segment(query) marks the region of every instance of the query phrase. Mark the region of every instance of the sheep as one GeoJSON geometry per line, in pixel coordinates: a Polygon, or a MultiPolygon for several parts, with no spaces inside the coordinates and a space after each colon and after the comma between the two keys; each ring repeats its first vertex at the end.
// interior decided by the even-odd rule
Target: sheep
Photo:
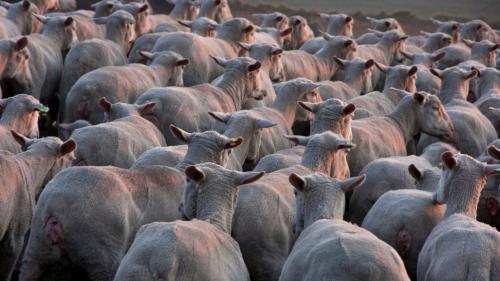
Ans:
{"type": "Polygon", "coordinates": [[[195,0],[179,0],[172,3],[173,4],[173,8],[168,15],[160,14],[153,14],[147,16],[148,25],[153,29],[154,29],[160,25],[165,25],[168,27],[168,31],[172,32],[177,31],[185,31],[189,30],[178,20],[192,20],[196,18],[198,14],[200,7],[200,2],[195,0]]]}
{"type": "Polygon", "coordinates": [[[255,43],[263,43],[274,44],[281,47],[285,45],[290,39],[290,35],[293,30],[291,27],[281,30],[271,27],[257,27],[255,35],[255,43]]]}
{"type": "Polygon", "coordinates": [[[363,222],[362,227],[375,235],[380,239],[392,246],[399,254],[411,279],[416,280],[418,255],[426,239],[433,229],[442,219],[446,208],[444,205],[433,201],[433,193],[425,190],[408,190],[404,189],[390,191],[382,195],[375,203],[368,213],[363,222]]]}
{"type": "Polygon", "coordinates": [[[259,81],[258,77],[261,64],[250,58],[238,58],[228,61],[221,58],[211,57],[220,65],[225,68],[225,72],[220,82],[215,85],[207,84],[182,88],[178,87],[156,88],[149,89],[145,92],[136,100],[136,104],[141,105],[151,102],[157,103],[152,112],[146,117],[150,120],[160,129],[169,145],[183,144],[171,135],[168,125],[173,124],[191,132],[200,131],[215,130],[221,132],[223,129],[219,123],[208,115],[208,111],[227,112],[234,112],[240,110],[245,100],[252,98],[260,99],[264,98],[259,81]]]}
{"type": "MultiPolygon", "coordinates": [[[[478,156],[485,150],[487,145],[497,137],[495,129],[489,120],[472,104],[466,101],[469,89],[469,80],[477,76],[477,70],[466,71],[458,67],[453,67],[442,71],[435,69],[431,69],[431,72],[442,80],[442,86],[439,96],[447,112],[453,123],[454,131],[453,136],[447,141],[456,146],[458,150],[474,157],[478,156]]],[[[419,140],[416,151],[420,152],[428,145],[438,140],[427,135],[423,134],[419,140]]]]}
{"type": "Polygon", "coordinates": [[[11,130],[13,130],[22,135],[31,138],[37,138],[39,134],[38,122],[39,118],[39,112],[47,112],[48,108],[43,105],[33,97],[25,94],[20,94],[15,96],[3,99],[0,99],[0,110],[1,114],[0,123],[0,149],[14,153],[18,153],[22,152],[22,149],[18,142],[12,137],[11,130]]]}
{"type": "Polygon", "coordinates": [[[239,111],[231,114],[216,112],[210,112],[211,116],[224,123],[227,127],[223,135],[213,131],[208,131],[200,133],[189,133],[171,124],[170,129],[174,135],[188,145],[182,145],[154,148],[143,153],[134,163],[132,167],[146,166],[151,165],[159,165],[173,167],[182,170],[191,163],[212,162],[226,167],[227,168],[241,171],[246,160],[253,162],[258,156],[258,149],[260,145],[261,137],[260,130],[277,125],[267,120],[252,115],[249,111],[239,111]],[[232,149],[230,155],[225,155],[223,152],[228,149],[232,149]]]}
{"type": "Polygon", "coordinates": [[[379,36],[380,34],[374,31],[383,32],[393,30],[403,33],[405,32],[397,20],[393,18],[389,18],[377,19],[370,17],[365,18],[372,23],[372,28],[371,32],[363,34],[356,39],[356,41],[359,45],[370,44],[375,44],[379,41],[380,37],[379,36]]]}
{"type": "Polygon", "coordinates": [[[315,172],[321,172],[327,174],[337,174],[337,169],[342,172],[348,166],[345,160],[337,162],[339,152],[344,156],[344,150],[354,147],[354,145],[340,136],[331,132],[326,132],[309,137],[289,136],[291,140],[304,144],[307,143],[301,165],[297,165],[268,174],[254,183],[241,186],[233,222],[232,235],[239,244],[252,280],[277,280],[281,271],[282,267],[295,239],[292,229],[292,217],[295,201],[292,188],[288,182],[288,176],[292,173],[306,175],[315,172]],[[335,170],[330,172],[332,165],[335,170]]]}
{"type": "MultiPolygon", "coordinates": [[[[198,18],[191,21],[187,20],[179,20],[178,23],[189,28],[191,32],[205,37],[216,37],[216,32],[218,25],[214,20],[204,17],[200,17],[202,18],[198,18]]],[[[157,32],[159,31],[157,26],[157,28],[152,32],[157,32]]]]}
{"type": "MultiPolygon", "coordinates": [[[[311,125],[310,135],[322,133],[328,131],[341,135],[348,140],[352,140],[352,134],[350,125],[356,107],[352,104],[348,104],[338,99],[330,99],[317,103],[299,102],[299,106],[315,115],[311,125]]],[[[278,151],[262,158],[254,169],[254,171],[264,171],[268,173],[293,166],[299,164],[304,153],[304,146],[295,146],[295,147],[278,151]]],[[[343,174],[344,178],[350,175],[348,167],[341,172],[338,172],[338,175],[343,174]]],[[[332,167],[331,171],[337,171],[340,169],[332,167]]],[[[339,153],[339,157],[346,157],[340,155],[339,153]]]]}
{"type": "Polygon", "coordinates": [[[113,8],[114,11],[121,10],[128,12],[134,17],[134,26],[135,36],[138,37],[144,34],[151,32],[152,28],[150,23],[149,6],[147,3],[130,2],[130,3],[119,5],[115,5],[113,8]]]}
{"type": "Polygon", "coordinates": [[[121,260],[140,226],[154,221],[172,221],[181,217],[177,209],[185,183],[185,178],[181,172],[173,168],[158,166],[141,167],[128,170],[110,166],[99,167],[90,166],[86,167],[71,167],[56,175],[43,190],[38,200],[31,226],[31,231],[21,268],[20,280],[37,280],[54,264],[60,262],[67,265],[81,266],[91,280],[112,280],[121,260]],[[85,241],[84,246],[80,241],[85,241]]]}
{"type": "Polygon", "coordinates": [[[18,72],[9,83],[13,83],[14,87],[12,94],[25,93],[32,95],[44,103],[52,102],[56,93],[63,68],[63,63],[62,52],[70,48],[72,43],[76,39],[74,22],[72,18],[63,16],[49,18],[39,15],[34,16],[45,25],[44,26],[41,34],[31,34],[22,38],[27,41],[25,46],[26,50],[26,55],[29,56],[29,62],[26,66],[22,60],[16,62],[19,68],[18,72]]]}
{"type": "Polygon", "coordinates": [[[69,140],[63,143],[60,139],[52,137],[37,139],[30,139],[12,130],[12,135],[25,151],[18,154],[0,154],[0,161],[2,168],[2,200],[0,200],[0,209],[4,217],[0,226],[0,245],[2,252],[0,259],[0,279],[9,280],[18,259],[21,255],[24,244],[24,236],[28,232],[33,214],[36,196],[41,192],[42,188],[51,178],[70,164],[73,156],[72,152],[75,148],[75,141],[69,140]]]}
{"type": "Polygon", "coordinates": [[[185,173],[190,180],[184,192],[180,209],[184,216],[190,221],[177,221],[166,223],[158,222],[141,226],[133,242],[118,269],[114,280],[156,280],[160,278],[167,278],[171,280],[242,280],[249,281],[250,279],[238,245],[231,236],[231,224],[238,195],[238,186],[254,182],[262,177],[264,173],[247,172],[245,173],[229,170],[210,162],[187,167],[185,173]],[[156,263],[155,269],[151,271],[150,263],[156,263]],[[193,247],[194,242],[197,246],[193,247]]]}
{"type": "MultiPolygon", "coordinates": [[[[185,86],[192,86],[212,81],[223,73],[223,69],[219,66],[207,55],[216,56],[226,59],[231,59],[236,58],[240,49],[238,42],[249,43],[254,43],[254,32],[255,28],[252,23],[245,19],[241,18],[235,18],[224,23],[217,28],[217,34],[216,38],[209,38],[189,33],[175,32],[162,37],[156,42],[152,50],[154,52],[169,50],[174,51],[186,58],[190,60],[190,64],[186,67],[183,78],[185,86]]],[[[211,2],[216,0],[207,0],[211,2]]]]}
{"type": "Polygon", "coordinates": [[[284,14],[280,12],[275,12],[271,13],[256,13],[252,14],[252,16],[260,21],[260,27],[272,27],[281,30],[288,28],[289,22],[289,21],[288,17],[284,14]]]}
{"type": "Polygon", "coordinates": [[[143,93],[147,90],[154,87],[179,86],[183,85],[182,77],[184,66],[190,62],[173,51],[166,51],[156,53],[142,52],[140,53],[151,62],[148,66],[140,64],[129,64],[122,66],[106,66],[89,72],[82,76],[78,80],[73,86],[66,97],[65,104],[61,106],[60,114],[65,123],[71,123],[77,120],[86,120],[93,124],[97,124],[102,122],[104,118],[104,112],[99,105],[99,99],[105,97],[113,103],[120,102],[133,103],[143,93]]]}
{"type": "Polygon", "coordinates": [[[401,100],[396,108],[389,115],[377,117],[373,117],[352,121],[353,142],[357,144],[357,148],[349,153],[348,159],[351,175],[358,175],[365,166],[374,160],[382,157],[397,156],[403,156],[407,155],[406,145],[418,133],[423,132],[434,135],[440,138],[447,139],[451,138],[453,131],[453,127],[450,119],[443,106],[437,97],[423,92],[417,92],[412,95],[409,94],[401,100]]]}
{"type": "Polygon", "coordinates": [[[338,67],[333,58],[336,57],[344,59],[350,59],[354,57],[357,46],[353,40],[344,36],[332,36],[325,33],[322,35],[327,42],[323,48],[313,55],[300,50],[285,51],[283,54],[283,62],[285,74],[285,78],[288,80],[301,77],[316,81],[330,80],[337,71],[338,67]]]}
{"type": "Polygon", "coordinates": [[[115,112],[115,107],[104,98],[101,98],[100,103],[108,115],[111,116],[110,122],[81,128],[74,131],[71,136],[78,146],[75,152],[76,158],[73,165],[81,165],[102,166],[111,165],[123,168],[129,168],[141,153],[151,148],[161,146],[165,146],[165,139],[159,130],[150,122],[141,116],[149,113],[156,104],[150,103],[133,109],[132,113],[126,113],[121,116],[120,112],[115,112]]]}
{"type": "Polygon", "coordinates": [[[500,43],[500,36],[485,22],[481,20],[475,19],[477,20],[472,20],[464,24],[463,25],[460,31],[461,38],[476,41],[488,40],[495,43],[500,43]]]}
{"type": "Polygon", "coordinates": [[[113,11],[115,5],[120,5],[121,3],[120,1],[116,0],[101,0],[90,5],[91,10],[95,11],[94,12],[94,18],[105,17],[110,15],[114,12],[113,11]]]}
{"type": "MultiPolygon", "coordinates": [[[[376,44],[362,45],[358,46],[357,55],[361,58],[368,60],[369,59],[373,59],[377,63],[390,66],[396,61],[399,60],[400,50],[403,50],[404,46],[404,41],[409,37],[401,32],[392,30],[381,33],[382,37],[376,44]]],[[[372,74],[372,84],[375,89],[381,88],[378,83],[383,82],[381,73],[377,70],[374,70],[372,74]]]]}
{"type": "MultiPolygon", "coordinates": [[[[489,225],[496,228],[498,231],[500,228],[500,217],[498,212],[500,204],[500,193],[499,195],[500,179],[497,177],[489,177],[486,182],[485,187],[481,193],[478,205],[477,214],[477,219],[478,221],[489,225]]],[[[480,156],[476,159],[484,163],[493,164],[499,164],[500,155],[497,154],[498,149],[500,149],[500,138],[489,144],[487,151],[486,151],[480,156]]]]}
{"type": "MultiPolygon", "coordinates": [[[[302,101],[311,102],[315,102],[319,101],[319,93],[317,89],[319,85],[307,79],[298,78],[276,85],[277,91],[275,101],[267,107],[261,107],[252,109],[249,111],[263,119],[268,119],[278,125],[262,133],[262,138],[259,153],[260,157],[273,153],[279,150],[291,147],[291,143],[281,136],[292,134],[292,126],[297,117],[297,113],[298,109],[297,102],[302,101]]],[[[305,120],[310,120],[309,114],[305,113],[305,120]]]]}
{"type": "MultiPolygon", "coordinates": [[[[340,36],[353,37],[353,28],[354,20],[352,17],[345,14],[337,14],[331,15],[323,13],[319,13],[321,18],[327,21],[327,26],[326,33],[336,36],[340,36]]],[[[320,37],[317,37],[310,39],[301,46],[300,49],[308,53],[313,54],[317,53],[327,42],[324,38],[320,37]]]]}
{"type": "MultiPolygon", "coordinates": [[[[2,29],[8,28],[10,30],[4,30],[2,31],[17,35],[27,35],[37,30],[38,29],[38,25],[36,20],[32,14],[39,14],[39,10],[34,4],[27,0],[23,0],[16,3],[10,3],[2,1],[0,2],[0,6],[1,6],[7,9],[7,14],[6,12],[5,18],[2,18],[2,29]],[[5,20],[10,20],[15,26],[13,26],[5,20]]],[[[0,37],[6,38],[4,33],[0,37]]]]}
{"type": "Polygon", "coordinates": [[[374,62],[372,59],[366,60],[355,58],[349,61],[334,57],[335,61],[344,72],[344,77],[343,81],[323,81],[319,82],[320,86],[319,89],[322,100],[326,100],[332,98],[337,98],[344,101],[349,100],[353,98],[372,91],[373,90],[371,82],[372,69],[374,62]]]}
{"type": "MultiPolygon", "coordinates": [[[[266,95],[262,101],[258,101],[254,99],[246,101],[242,106],[243,109],[250,109],[255,107],[259,107],[272,104],[276,97],[276,94],[272,83],[282,82],[284,79],[283,58],[283,49],[271,44],[250,44],[240,43],[242,49],[248,52],[249,57],[253,58],[261,63],[261,70],[259,74],[259,78],[261,81],[261,86],[266,95]]],[[[222,79],[221,75],[215,80],[212,83],[218,82],[218,79],[222,79]]]]}
{"type": "Polygon", "coordinates": [[[75,33],[77,38],[76,42],[79,42],[95,38],[103,39],[105,36],[105,27],[94,22],[95,14],[90,11],[84,10],[78,10],[76,11],[68,12],[64,13],[60,12],[55,12],[45,15],[49,17],[58,16],[70,16],[74,20],[76,27],[75,33]]]}
{"type": "Polygon", "coordinates": [[[460,32],[459,32],[462,25],[462,24],[452,20],[448,21],[441,21],[433,18],[429,19],[437,26],[436,32],[442,32],[451,35],[453,40],[453,43],[458,43],[459,41],[460,32]]]}
{"type": "Polygon", "coordinates": [[[439,51],[446,54],[444,58],[439,61],[436,67],[441,70],[455,66],[462,62],[469,60],[471,55],[471,49],[463,43],[459,42],[443,48],[439,51]]]}
{"type": "Polygon", "coordinates": [[[206,17],[214,20],[219,23],[223,23],[233,18],[229,5],[229,0],[200,0],[201,3],[198,17],[206,17]]]}
{"type": "Polygon", "coordinates": [[[453,43],[453,39],[451,35],[441,32],[430,33],[422,31],[420,32],[425,36],[425,40],[421,46],[409,45],[406,46],[406,51],[413,53],[424,53],[422,52],[432,53],[440,49],[448,46],[453,43]]]}
{"type": "Polygon", "coordinates": [[[53,11],[58,9],[59,7],[59,1],[57,0],[33,0],[32,3],[37,6],[40,14],[44,14],[50,11],[53,11]]]}
{"type": "Polygon", "coordinates": [[[349,206],[350,221],[360,225],[365,217],[373,207],[381,196],[387,192],[400,189],[417,189],[417,184],[414,179],[415,174],[423,174],[420,170],[426,170],[438,166],[440,156],[443,152],[448,151],[458,152],[455,148],[445,143],[435,143],[426,148],[420,156],[403,156],[380,158],[373,161],[366,165],[360,173],[367,176],[367,180],[354,191],[350,199],[349,206]],[[410,164],[413,165],[411,171],[408,168],[410,164]]]}
{"type": "Polygon", "coordinates": [[[442,59],[447,54],[444,52],[437,52],[432,54],[428,53],[414,54],[404,51],[399,52],[409,61],[407,65],[413,65],[417,67],[416,79],[415,84],[417,91],[424,91],[430,93],[434,95],[438,95],[440,91],[441,87],[441,80],[431,73],[430,68],[434,67],[436,62],[442,59]]]}
{"type": "Polygon", "coordinates": [[[494,68],[485,68],[481,70],[478,70],[477,87],[477,101],[473,103],[485,117],[492,123],[496,130],[498,136],[500,137],[500,116],[493,111],[500,110],[500,71],[494,68]]]}
{"type": "MultiPolygon", "coordinates": [[[[382,116],[388,114],[394,110],[399,102],[405,95],[398,90],[393,89],[396,88],[400,88],[410,92],[416,91],[416,74],[418,70],[416,66],[409,67],[409,66],[400,65],[389,67],[375,62],[376,67],[383,73],[386,75],[386,80],[384,84],[384,88],[382,92],[376,91],[368,93],[364,95],[355,97],[348,101],[352,103],[361,109],[364,109],[369,116],[382,116]]],[[[355,119],[366,117],[365,115],[357,116],[355,119]]]]}
{"type": "Polygon", "coordinates": [[[285,44],[285,49],[292,50],[299,49],[305,42],[314,37],[314,33],[310,27],[308,23],[306,18],[301,16],[297,15],[295,16],[291,16],[289,20],[289,24],[293,29],[291,36],[291,40],[289,44],[285,44]]]}
{"type": "Polygon", "coordinates": [[[485,40],[478,42],[470,41],[466,39],[462,39],[465,45],[471,48],[471,55],[469,60],[459,63],[458,66],[464,68],[469,68],[473,66],[479,69],[486,67],[496,67],[496,50],[500,47],[500,43],[493,43],[489,40],[485,40]]]}
{"type": "Polygon", "coordinates": [[[306,177],[295,174],[290,174],[289,181],[297,191],[294,219],[294,229],[296,234],[300,235],[284,265],[279,279],[280,281],[333,279],[346,280],[410,280],[404,268],[404,264],[394,249],[364,229],[342,221],[345,202],[345,193],[351,191],[364,181],[364,175],[344,180],[336,180],[317,173],[306,177]]]}
{"type": "Polygon", "coordinates": [[[476,212],[480,193],[484,186],[487,176],[498,174],[500,168],[500,164],[484,164],[465,154],[454,154],[448,151],[442,154],[443,172],[437,191],[433,198],[435,202],[447,205],[443,219],[432,231],[426,240],[418,257],[417,280],[468,280],[472,279],[493,280],[500,278],[500,250],[497,246],[500,241],[500,234],[493,228],[476,221],[476,212]],[[452,271],[446,270],[452,265],[456,270],[452,271]]]}
{"type": "Polygon", "coordinates": [[[106,39],[93,39],[84,41],[74,45],[67,54],[65,60],[60,83],[58,96],[61,104],[65,104],[66,95],[81,76],[88,72],[104,66],[115,66],[127,64],[126,55],[129,49],[130,43],[135,39],[134,24],[134,20],[132,15],[125,11],[119,10],[109,16],[94,19],[97,24],[106,24],[106,39]]]}

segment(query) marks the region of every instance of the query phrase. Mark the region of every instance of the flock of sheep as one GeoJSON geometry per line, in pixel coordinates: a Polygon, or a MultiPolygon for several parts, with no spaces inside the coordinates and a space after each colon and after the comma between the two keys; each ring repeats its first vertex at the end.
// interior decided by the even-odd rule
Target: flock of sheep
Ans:
{"type": "Polygon", "coordinates": [[[463,23],[433,20],[437,31],[409,37],[395,19],[370,19],[374,28],[359,37],[353,35],[354,18],[343,14],[320,14],[328,28],[316,38],[304,17],[275,13],[253,15],[259,26],[244,18],[233,18],[227,0],[176,0],[170,15],[154,14],[147,2],[103,0],[92,5],[93,10],[59,11],[65,2],[57,0],[22,1],[15,3],[0,2],[0,71],[3,97],[0,101],[0,280],[61,280],[62,272],[78,272],[95,281],[236,280],[282,281],[361,280],[383,281],[398,280],[500,280],[500,62],[498,58],[500,35],[481,19],[463,23]],[[41,132],[57,131],[58,137],[39,137],[39,116],[44,115],[41,132]]]}

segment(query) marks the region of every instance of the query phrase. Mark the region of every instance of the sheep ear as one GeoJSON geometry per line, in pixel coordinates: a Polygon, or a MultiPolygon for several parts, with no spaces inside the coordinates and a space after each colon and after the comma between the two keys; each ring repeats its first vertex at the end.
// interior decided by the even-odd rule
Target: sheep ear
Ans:
{"type": "Polygon", "coordinates": [[[488,151],[487,149],[489,155],[498,160],[500,160],[500,149],[499,149],[496,147],[492,145],[488,147],[488,151]]]}
{"type": "Polygon", "coordinates": [[[496,43],[498,44],[496,44],[490,48],[490,52],[496,51],[500,46],[500,44],[496,43]]]}
{"type": "Polygon", "coordinates": [[[356,144],[355,144],[348,140],[344,140],[340,141],[337,145],[337,150],[344,149],[351,149],[356,147],[356,144]]]}
{"type": "Polygon", "coordinates": [[[71,17],[67,17],[65,21],[64,22],[64,26],[70,26],[74,21],[75,20],[71,17]]]}
{"type": "Polygon", "coordinates": [[[345,23],[348,23],[354,20],[353,19],[351,16],[347,16],[344,20],[345,23]]]}
{"type": "Polygon", "coordinates": [[[319,17],[322,19],[329,20],[330,16],[329,14],[323,13],[319,13],[319,17]]]}
{"type": "Polygon", "coordinates": [[[103,108],[106,113],[110,113],[111,111],[112,104],[108,101],[106,97],[101,97],[101,99],[99,101],[100,106],[103,108]]]}
{"type": "Polygon", "coordinates": [[[485,173],[487,176],[496,175],[500,175],[500,164],[488,164],[490,165],[486,165],[485,169],[485,173]]]}
{"type": "Polygon", "coordinates": [[[307,184],[307,183],[306,179],[294,173],[291,173],[289,177],[289,181],[298,191],[303,192],[307,184]]]}
{"type": "Polygon", "coordinates": [[[350,39],[349,39],[345,41],[344,44],[345,47],[348,47],[354,44],[354,41],[350,39]]]}
{"type": "Polygon", "coordinates": [[[28,42],[28,38],[23,36],[24,37],[19,38],[15,44],[15,50],[18,51],[22,50],[23,49],[27,46],[29,41],[28,42]]]}
{"type": "Polygon", "coordinates": [[[216,63],[220,66],[224,68],[227,64],[227,60],[223,58],[218,57],[210,55],[209,55],[215,62],[216,63]]]}
{"type": "Polygon", "coordinates": [[[420,34],[425,35],[423,36],[428,37],[432,34],[431,33],[421,30],[420,29],[420,34]]]}
{"type": "Polygon", "coordinates": [[[415,92],[413,95],[414,99],[420,104],[424,104],[425,100],[426,100],[426,96],[419,92],[415,92]]]}
{"type": "Polygon", "coordinates": [[[238,138],[233,138],[229,139],[229,141],[225,144],[224,149],[232,149],[238,147],[243,142],[243,138],[241,137],[236,137],[238,138]]]}
{"type": "Polygon", "coordinates": [[[475,78],[477,75],[478,77],[478,71],[476,69],[472,69],[470,72],[466,73],[464,79],[469,80],[475,78]]]}
{"type": "Polygon", "coordinates": [[[434,68],[430,68],[430,72],[437,77],[441,79],[442,79],[442,71],[434,68]]]}
{"type": "Polygon", "coordinates": [[[285,29],[281,31],[280,32],[280,36],[283,37],[290,35],[292,33],[293,29],[294,28],[290,27],[285,29]]]}
{"type": "Polygon", "coordinates": [[[24,0],[22,4],[23,9],[26,11],[27,11],[31,8],[31,4],[30,1],[24,0]]]}
{"type": "Polygon", "coordinates": [[[193,21],[192,23],[192,21],[184,20],[178,20],[177,22],[181,25],[187,27],[187,28],[191,28],[192,26],[193,21]]]}
{"type": "Polygon", "coordinates": [[[325,32],[321,31],[319,31],[323,38],[324,39],[327,41],[329,41],[333,39],[333,36],[325,32]]]}
{"type": "Polygon", "coordinates": [[[375,63],[373,59],[370,59],[366,61],[365,64],[365,69],[369,69],[373,67],[374,63],[375,63]]]}
{"type": "Polygon", "coordinates": [[[299,106],[308,111],[314,113],[316,113],[318,109],[318,104],[314,103],[299,101],[298,104],[299,106]]]}
{"type": "Polygon", "coordinates": [[[341,189],[345,192],[350,192],[362,184],[363,184],[366,179],[366,175],[360,175],[362,176],[352,177],[342,181],[341,185],[341,189]]]}
{"type": "Polygon", "coordinates": [[[335,56],[334,59],[335,62],[338,66],[343,68],[347,62],[347,61],[342,59],[335,56]]]}
{"type": "Polygon", "coordinates": [[[374,62],[376,67],[382,72],[385,73],[389,72],[390,68],[390,66],[387,66],[383,64],[376,62],[374,62]]]}
{"type": "Polygon", "coordinates": [[[413,59],[415,55],[402,50],[398,51],[406,58],[410,60],[414,60],[413,59]]]}
{"type": "Polygon", "coordinates": [[[21,134],[13,130],[11,130],[11,133],[15,140],[19,143],[23,150],[24,150],[31,144],[33,140],[29,138],[28,138],[21,134]]]}
{"type": "Polygon", "coordinates": [[[60,145],[60,149],[59,150],[61,155],[65,155],[70,153],[74,151],[76,148],[76,142],[72,139],[67,140],[67,141],[60,145]]]}
{"type": "Polygon", "coordinates": [[[440,52],[442,53],[434,54],[432,56],[432,60],[435,62],[440,60],[446,56],[446,53],[444,52],[440,52]]]}
{"type": "Polygon", "coordinates": [[[453,169],[457,166],[457,162],[452,152],[448,151],[446,151],[441,155],[441,159],[442,161],[448,169],[452,170],[453,169]]]}
{"type": "Polygon", "coordinates": [[[153,53],[146,51],[141,51],[143,50],[139,51],[139,54],[143,57],[147,59],[152,60],[154,57],[154,53],[153,53]]]}
{"type": "Polygon", "coordinates": [[[463,38],[462,39],[463,43],[470,48],[472,48],[473,44],[475,43],[474,41],[463,38]]]}
{"type": "Polygon", "coordinates": [[[310,138],[310,136],[306,136],[290,135],[285,135],[284,137],[289,140],[293,142],[297,145],[303,145],[303,146],[307,145],[308,142],[310,138]]]}
{"type": "Polygon", "coordinates": [[[249,184],[254,182],[261,178],[265,173],[266,172],[236,172],[236,174],[235,181],[236,185],[240,185],[249,184]]]}
{"type": "Polygon", "coordinates": [[[346,105],[343,110],[344,115],[348,115],[353,113],[356,109],[356,106],[354,104],[350,103],[351,104],[346,105]]]}
{"type": "Polygon", "coordinates": [[[408,166],[408,170],[411,176],[415,179],[419,181],[422,179],[422,172],[413,164],[411,164],[408,166]]]}
{"type": "Polygon", "coordinates": [[[417,66],[412,66],[408,72],[408,76],[412,76],[416,74],[418,70],[417,66]]]}
{"type": "Polygon", "coordinates": [[[237,42],[238,45],[243,49],[247,51],[250,51],[251,49],[251,44],[246,43],[242,42],[237,42]]]}
{"type": "Polygon", "coordinates": [[[227,123],[230,119],[231,115],[230,113],[214,112],[208,112],[209,115],[215,119],[223,123],[227,123]]]}
{"type": "Polygon", "coordinates": [[[439,25],[443,24],[443,22],[431,17],[430,19],[434,24],[439,25]]]}
{"type": "Polygon", "coordinates": [[[144,4],[144,5],[140,7],[139,12],[139,13],[147,11],[149,8],[148,4],[144,4]]]}
{"type": "Polygon", "coordinates": [[[265,119],[258,119],[256,122],[256,124],[257,128],[261,129],[273,127],[277,125],[277,124],[265,119]]]}
{"type": "Polygon", "coordinates": [[[278,55],[283,53],[284,51],[283,49],[279,48],[274,48],[272,51],[272,55],[278,55]]]}
{"type": "Polygon", "coordinates": [[[178,59],[176,62],[176,66],[184,66],[189,64],[190,63],[189,59],[182,58],[184,59],[178,59]]]}
{"type": "Polygon", "coordinates": [[[243,31],[244,33],[248,33],[254,31],[255,27],[252,25],[248,25],[243,31]]]}
{"type": "Polygon", "coordinates": [[[265,14],[259,13],[254,13],[253,12],[252,17],[256,18],[260,20],[265,17],[265,14]]]}
{"type": "Polygon", "coordinates": [[[200,169],[193,165],[192,166],[188,166],[185,170],[185,173],[188,178],[196,182],[198,182],[202,181],[205,177],[205,173],[200,169]]]}
{"type": "Polygon", "coordinates": [[[32,13],[33,16],[42,23],[44,24],[47,23],[48,19],[48,18],[42,15],[36,14],[37,13],[32,13]]]}
{"type": "Polygon", "coordinates": [[[137,107],[138,111],[141,116],[147,114],[151,112],[156,105],[156,103],[154,102],[150,102],[142,105],[137,105],[137,107]]]}
{"type": "Polygon", "coordinates": [[[186,143],[187,143],[190,141],[192,134],[185,131],[179,128],[172,124],[169,126],[171,132],[180,140],[186,143]]]}
{"type": "Polygon", "coordinates": [[[248,66],[248,72],[251,72],[259,70],[261,67],[261,63],[258,61],[255,62],[255,63],[248,66]]]}

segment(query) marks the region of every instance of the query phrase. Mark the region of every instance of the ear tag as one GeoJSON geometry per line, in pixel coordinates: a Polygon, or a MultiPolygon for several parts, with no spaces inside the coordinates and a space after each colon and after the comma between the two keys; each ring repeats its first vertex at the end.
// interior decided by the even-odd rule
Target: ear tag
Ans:
{"type": "Polygon", "coordinates": [[[230,143],[231,147],[233,147],[237,145],[238,145],[239,141],[238,143],[238,139],[232,138],[231,140],[230,138],[230,143]]]}
{"type": "Polygon", "coordinates": [[[129,18],[128,20],[128,24],[134,24],[134,20],[129,18]]]}
{"type": "Polygon", "coordinates": [[[49,108],[46,106],[42,104],[39,105],[39,110],[41,113],[45,113],[49,112],[49,108]]]}

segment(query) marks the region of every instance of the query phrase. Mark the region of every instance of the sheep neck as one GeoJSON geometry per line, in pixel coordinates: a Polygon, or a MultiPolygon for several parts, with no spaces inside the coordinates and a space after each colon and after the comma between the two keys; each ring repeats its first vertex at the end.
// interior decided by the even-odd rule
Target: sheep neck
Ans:
{"type": "Polygon", "coordinates": [[[301,161],[301,165],[309,169],[314,172],[320,172],[330,176],[331,173],[331,168],[334,157],[336,150],[333,150],[327,147],[328,145],[323,144],[316,140],[312,139],[308,143],[306,147],[301,161]]]}
{"type": "Polygon", "coordinates": [[[174,7],[169,14],[170,17],[181,20],[190,20],[192,19],[188,18],[189,14],[189,10],[188,12],[189,7],[186,7],[186,5],[180,5],[180,3],[176,3],[174,6],[174,7]]]}
{"type": "Polygon", "coordinates": [[[419,133],[420,130],[417,126],[417,114],[415,110],[414,101],[413,99],[409,99],[404,102],[400,102],[394,111],[386,116],[391,120],[392,120],[399,129],[404,139],[405,143],[407,143],[412,140],[415,135],[419,133]]]}
{"type": "Polygon", "coordinates": [[[224,133],[225,136],[232,138],[242,137],[244,141],[237,147],[233,149],[229,157],[233,158],[237,162],[240,169],[241,170],[246,159],[249,149],[251,141],[252,142],[254,131],[254,129],[246,127],[239,125],[241,126],[229,126],[224,133]]]}
{"type": "Polygon", "coordinates": [[[459,190],[458,192],[453,190],[448,192],[446,202],[446,211],[444,215],[444,219],[454,214],[463,214],[473,219],[476,219],[477,213],[477,208],[479,201],[481,192],[486,182],[485,177],[472,175],[469,173],[463,173],[459,176],[455,176],[454,180],[450,184],[450,186],[461,186],[466,187],[459,190]]]}
{"type": "Polygon", "coordinates": [[[222,78],[220,82],[216,83],[215,87],[216,86],[223,90],[226,95],[232,99],[233,103],[234,111],[241,110],[243,100],[245,99],[244,92],[245,94],[245,74],[239,71],[225,71],[222,78]]]}
{"type": "Polygon", "coordinates": [[[469,84],[467,80],[457,81],[459,79],[443,79],[442,82],[441,91],[438,97],[441,99],[442,103],[446,105],[446,104],[450,103],[455,100],[461,100],[466,101],[467,99],[469,88],[469,84]]]}
{"type": "Polygon", "coordinates": [[[45,179],[55,163],[55,157],[47,156],[46,153],[48,152],[42,152],[34,150],[29,150],[16,155],[16,157],[20,166],[21,173],[25,181],[25,186],[29,189],[28,191],[32,200],[34,200],[35,196],[40,192],[45,180],[45,179]]]}
{"type": "Polygon", "coordinates": [[[210,188],[210,190],[205,192],[200,192],[197,199],[197,203],[196,218],[200,220],[204,220],[225,232],[231,235],[232,221],[237,200],[238,187],[231,186],[227,183],[234,180],[228,175],[221,175],[224,179],[220,179],[216,182],[210,183],[218,187],[214,188],[210,188]]]}
{"type": "Polygon", "coordinates": [[[276,111],[280,112],[286,123],[288,128],[292,127],[296,116],[297,100],[295,99],[291,99],[285,95],[277,93],[275,101],[269,106],[269,107],[276,110],[276,111]]]}

